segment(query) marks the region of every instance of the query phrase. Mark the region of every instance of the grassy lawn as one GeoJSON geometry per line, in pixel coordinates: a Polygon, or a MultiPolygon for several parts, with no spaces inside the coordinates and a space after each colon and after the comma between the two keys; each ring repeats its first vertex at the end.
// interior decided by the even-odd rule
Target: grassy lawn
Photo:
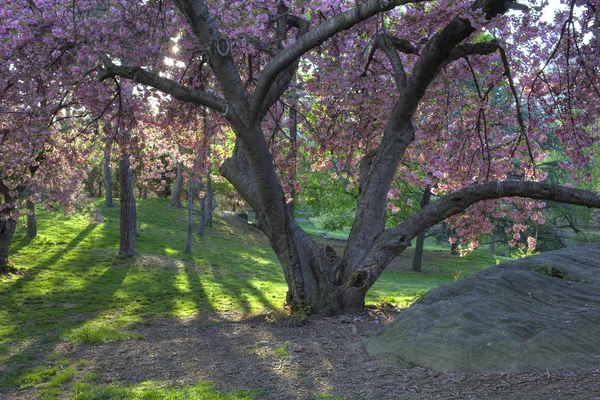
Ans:
{"type": "MultiPolygon", "coordinates": [[[[144,200],[138,203],[139,237],[135,245],[140,255],[134,259],[117,258],[119,238],[118,207],[106,209],[98,202],[107,222],[95,225],[82,216],[67,217],[57,212],[38,211],[38,236],[32,240],[26,239],[23,226],[17,231],[11,250],[11,259],[20,272],[0,279],[0,397],[5,389],[34,388],[41,398],[73,397],[78,398],[163,398],[162,392],[169,398],[245,399],[256,397],[254,392],[218,394],[205,382],[189,387],[164,386],[160,383],[150,383],[142,387],[96,385],[89,376],[82,376],[80,364],[60,357],[53,349],[59,344],[88,345],[109,341],[144,340],[135,330],[137,326],[150,324],[156,318],[182,318],[218,312],[250,316],[281,307],[287,288],[281,269],[265,238],[256,230],[240,224],[229,224],[217,219],[205,237],[196,237],[192,255],[185,254],[186,211],[169,208],[167,200],[144,200]]],[[[447,256],[447,249],[427,249],[423,275],[391,269],[385,272],[369,294],[368,303],[389,303],[405,305],[425,291],[495,263],[493,259],[482,252],[464,258],[447,256]]]]}

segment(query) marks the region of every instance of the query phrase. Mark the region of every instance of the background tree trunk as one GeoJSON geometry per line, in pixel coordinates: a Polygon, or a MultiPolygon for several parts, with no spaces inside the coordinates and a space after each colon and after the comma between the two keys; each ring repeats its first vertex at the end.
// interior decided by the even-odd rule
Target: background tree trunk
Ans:
{"type": "MultiPolygon", "coordinates": [[[[412,267],[412,272],[422,272],[422,262],[424,250],[425,235],[425,231],[423,231],[418,234],[416,244],[412,267]]],[[[421,202],[421,208],[429,204],[430,200],[431,194],[429,187],[426,187],[424,190],[421,202]]]]}
{"type": "Polygon", "coordinates": [[[12,219],[8,219],[7,221],[0,221],[0,274],[4,274],[10,271],[9,256],[9,251],[10,247],[16,228],[17,222],[12,219]]]}
{"type": "Polygon", "coordinates": [[[189,181],[189,185],[187,203],[188,220],[187,233],[187,238],[185,250],[184,252],[187,254],[191,254],[192,250],[193,236],[193,208],[194,190],[194,186],[193,175],[189,181]]]}
{"type": "Polygon", "coordinates": [[[210,171],[207,174],[206,191],[206,195],[202,199],[203,202],[206,197],[205,204],[205,212],[200,214],[205,218],[205,225],[212,228],[213,224],[213,201],[212,181],[210,171]]]}
{"type": "Polygon", "coordinates": [[[120,247],[119,254],[127,256],[132,256],[136,254],[135,246],[136,228],[136,206],[133,188],[133,175],[130,166],[130,160],[128,155],[123,154],[119,162],[120,190],[120,247]]]}
{"type": "Polygon", "coordinates": [[[27,209],[31,212],[27,214],[27,226],[26,237],[30,239],[31,239],[37,236],[37,227],[35,209],[35,205],[31,200],[27,200],[27,209]]]}
{"type": "MultiPolygon", "coordinates": [[[[205,229],[207,221],[207,217],[209,214],[209,210],[208,212],[206,205],[207,201],[207,197],[205,194],[200,200],[200,220],[197,231],[197,235],[200,236],[204,236],[205,229]]],[[[202,182],[200,182],[199,185],[199,191],[202,190],[202,182]]]]}
{"type": "Polygon", "coordinates": [[[183,163],[178,161],[177,166],[177,173],[173,191],[172,196],[171,206],[178,208],[182,208],[181,198],[182,194],[183,186],[183,163]]]}
{"type": "Polygon", "coordinates": [[[111,171],[110,167],[111,149],[113,139],[109,138],[105,144],[104,159],[103,165],[104,173],[105,195],[105,207],[115,207],[112,199],[113,195],[112,184],[111,171]]]}

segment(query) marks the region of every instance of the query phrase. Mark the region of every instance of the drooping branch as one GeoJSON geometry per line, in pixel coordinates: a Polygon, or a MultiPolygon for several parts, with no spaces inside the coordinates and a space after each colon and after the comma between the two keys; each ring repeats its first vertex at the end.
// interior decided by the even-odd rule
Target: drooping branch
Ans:
{"type": "Polygon", "coordinates": [[[372,259],[390,260],[405,248],[410,240],[423,230],[440,222],[453,215],[460,213],[479,201],[497,199],[508,197],[521,197],[539,200],[545,200],[600,209],[600,195],[591,191],[564,187],[543,182],[517,181],[498,181],[481,184],[472,185],[444,196],[413,214],[394,228],[385,230],[375,243],[374,249],[368,257],[372,259]]]}
{"type": "Polygon", "coordinates": [[[205,92],[189,88],[181,84],[174,81],[144,70],[142,68],[118,65],[113,64],[111,59],[107,56],[102,56],[101,58],[104,64],[104,69],[98,74],[98,81],[103,81],[117,76],[132,80],[133,82],[149,86],[168,94],[179,100],[205,106],[217,111],[224,113],[226,109],[226,102],[212,94],[205,92]]]}
{"type": "Polygon", "coordinates": [[[388,11],[398,6],[405,4],[419,2],[424,0],[368,0],[363,3],[359,4],[354,8],[336,15],[328,20],[313,28],[282,52],[267,65],[262,72],[258,81],[257,86],[251,99],[250,108],[252,115],[258,115],[264,101],[271,87],[280,73],[294,63],[304,54],[313,48],[318,46],[328,39],[340,32],[349,29],[359,23],[375,15],[384,11],[388,11]]]}

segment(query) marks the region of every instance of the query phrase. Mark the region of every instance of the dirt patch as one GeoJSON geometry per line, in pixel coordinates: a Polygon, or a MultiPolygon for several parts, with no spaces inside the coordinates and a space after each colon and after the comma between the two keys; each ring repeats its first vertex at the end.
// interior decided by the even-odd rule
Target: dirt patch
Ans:
{"type": "Polygon", "coordinates": [[[600,394],[600,370],[588,370],[557,374],[463,374],[441,373],[422,368],[403,368],[377,364],[364,350],[365,339],[379,332],[395,315],[397,310],[370,310],[357,316],[332,318],[314,317],[304,326],[291,328],[278,327],[266,322],[263,315],[236,321],[235,316],[225,315],[183,320],[162,320],[140,330],[145,339],[85,347],[76,349],[69,345],[59,347],[62,354],[75,360],[86,359],[86,368],[81,373],[95,372],[103,383],[138,383],[150,380],[192,384],[200,380],[209,380],[215,383],[218,390],[230,390],[242,388],[262,389],[261,399],[308,399],[326,393],[351,399],[515,399],[541,398],[564,399],[597,399],[600,394]]]}

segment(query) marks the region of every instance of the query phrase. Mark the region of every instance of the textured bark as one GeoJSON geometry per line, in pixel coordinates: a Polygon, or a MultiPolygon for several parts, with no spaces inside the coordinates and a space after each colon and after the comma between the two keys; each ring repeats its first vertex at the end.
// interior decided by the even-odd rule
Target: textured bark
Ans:
{"type": "Polygon", "coordinates": [[[111,148],[113,140],[112,139],[108,139],[105,145],[104,157],[103,166],[104,175],[105,195],[105,207],[114,207],[113,198],[112,181],[110,165],[111,152],[111,148]]]}
{"type": "Polygon", "coordinates": [[[185,250],[184,252],[190,255],[192,251],[193,235],[193,210],[194,188],[194,181],[192,176],[189,182],[188,196],[187,201],[187,210],[188,216],[187,223],[188,221],[187,232],[187,237],[185,250]]]}
{"type": "Polygon", "coordinates": [[[183,189],[183,163],[178,161],[177,166],[177,173],[172,194],[171,206],[178,208],[182,208],[181,197],[183,189]]]}
{"type": "MultiPolygon", "coordinates": [[[[412,266],[412,272],[422,272],[422,266],[423,254],[425,238],[425,232],[424,230],[418,234],[415,249],[412,266]]],[[[429,204],[430,202],[431,192],[428,186],[427,188],[424,189],[422,198],[421,203],[421,208],[429,204]]]]}
{"type": "Polygon", "coordinates": [[[9,261],[9,251],[16,228],[17,222],[12,219],[8,219],[7,221],[0,221],[0,274],[4,274],[10,271],[11,267],[9,261]]]}
{"type": "Polygon", "coordinates": [[[128,155],[123,155],[119,162],[120,190],[120,247],[119,254],[126,256],[132,256],[137,253],[135,249],[136,225],[136,206],[133,188],[132,177],[133,175],[130,166],[130,161],[128,155]]]}
{"type": "Polygon", "coordinates": [[[31,239],[37,236],[37,226],[35,210],[35,204],[31,200],[27,200],[27,208],[29,212],[27,215],[27,224],[26,237],[31,239]]]}

